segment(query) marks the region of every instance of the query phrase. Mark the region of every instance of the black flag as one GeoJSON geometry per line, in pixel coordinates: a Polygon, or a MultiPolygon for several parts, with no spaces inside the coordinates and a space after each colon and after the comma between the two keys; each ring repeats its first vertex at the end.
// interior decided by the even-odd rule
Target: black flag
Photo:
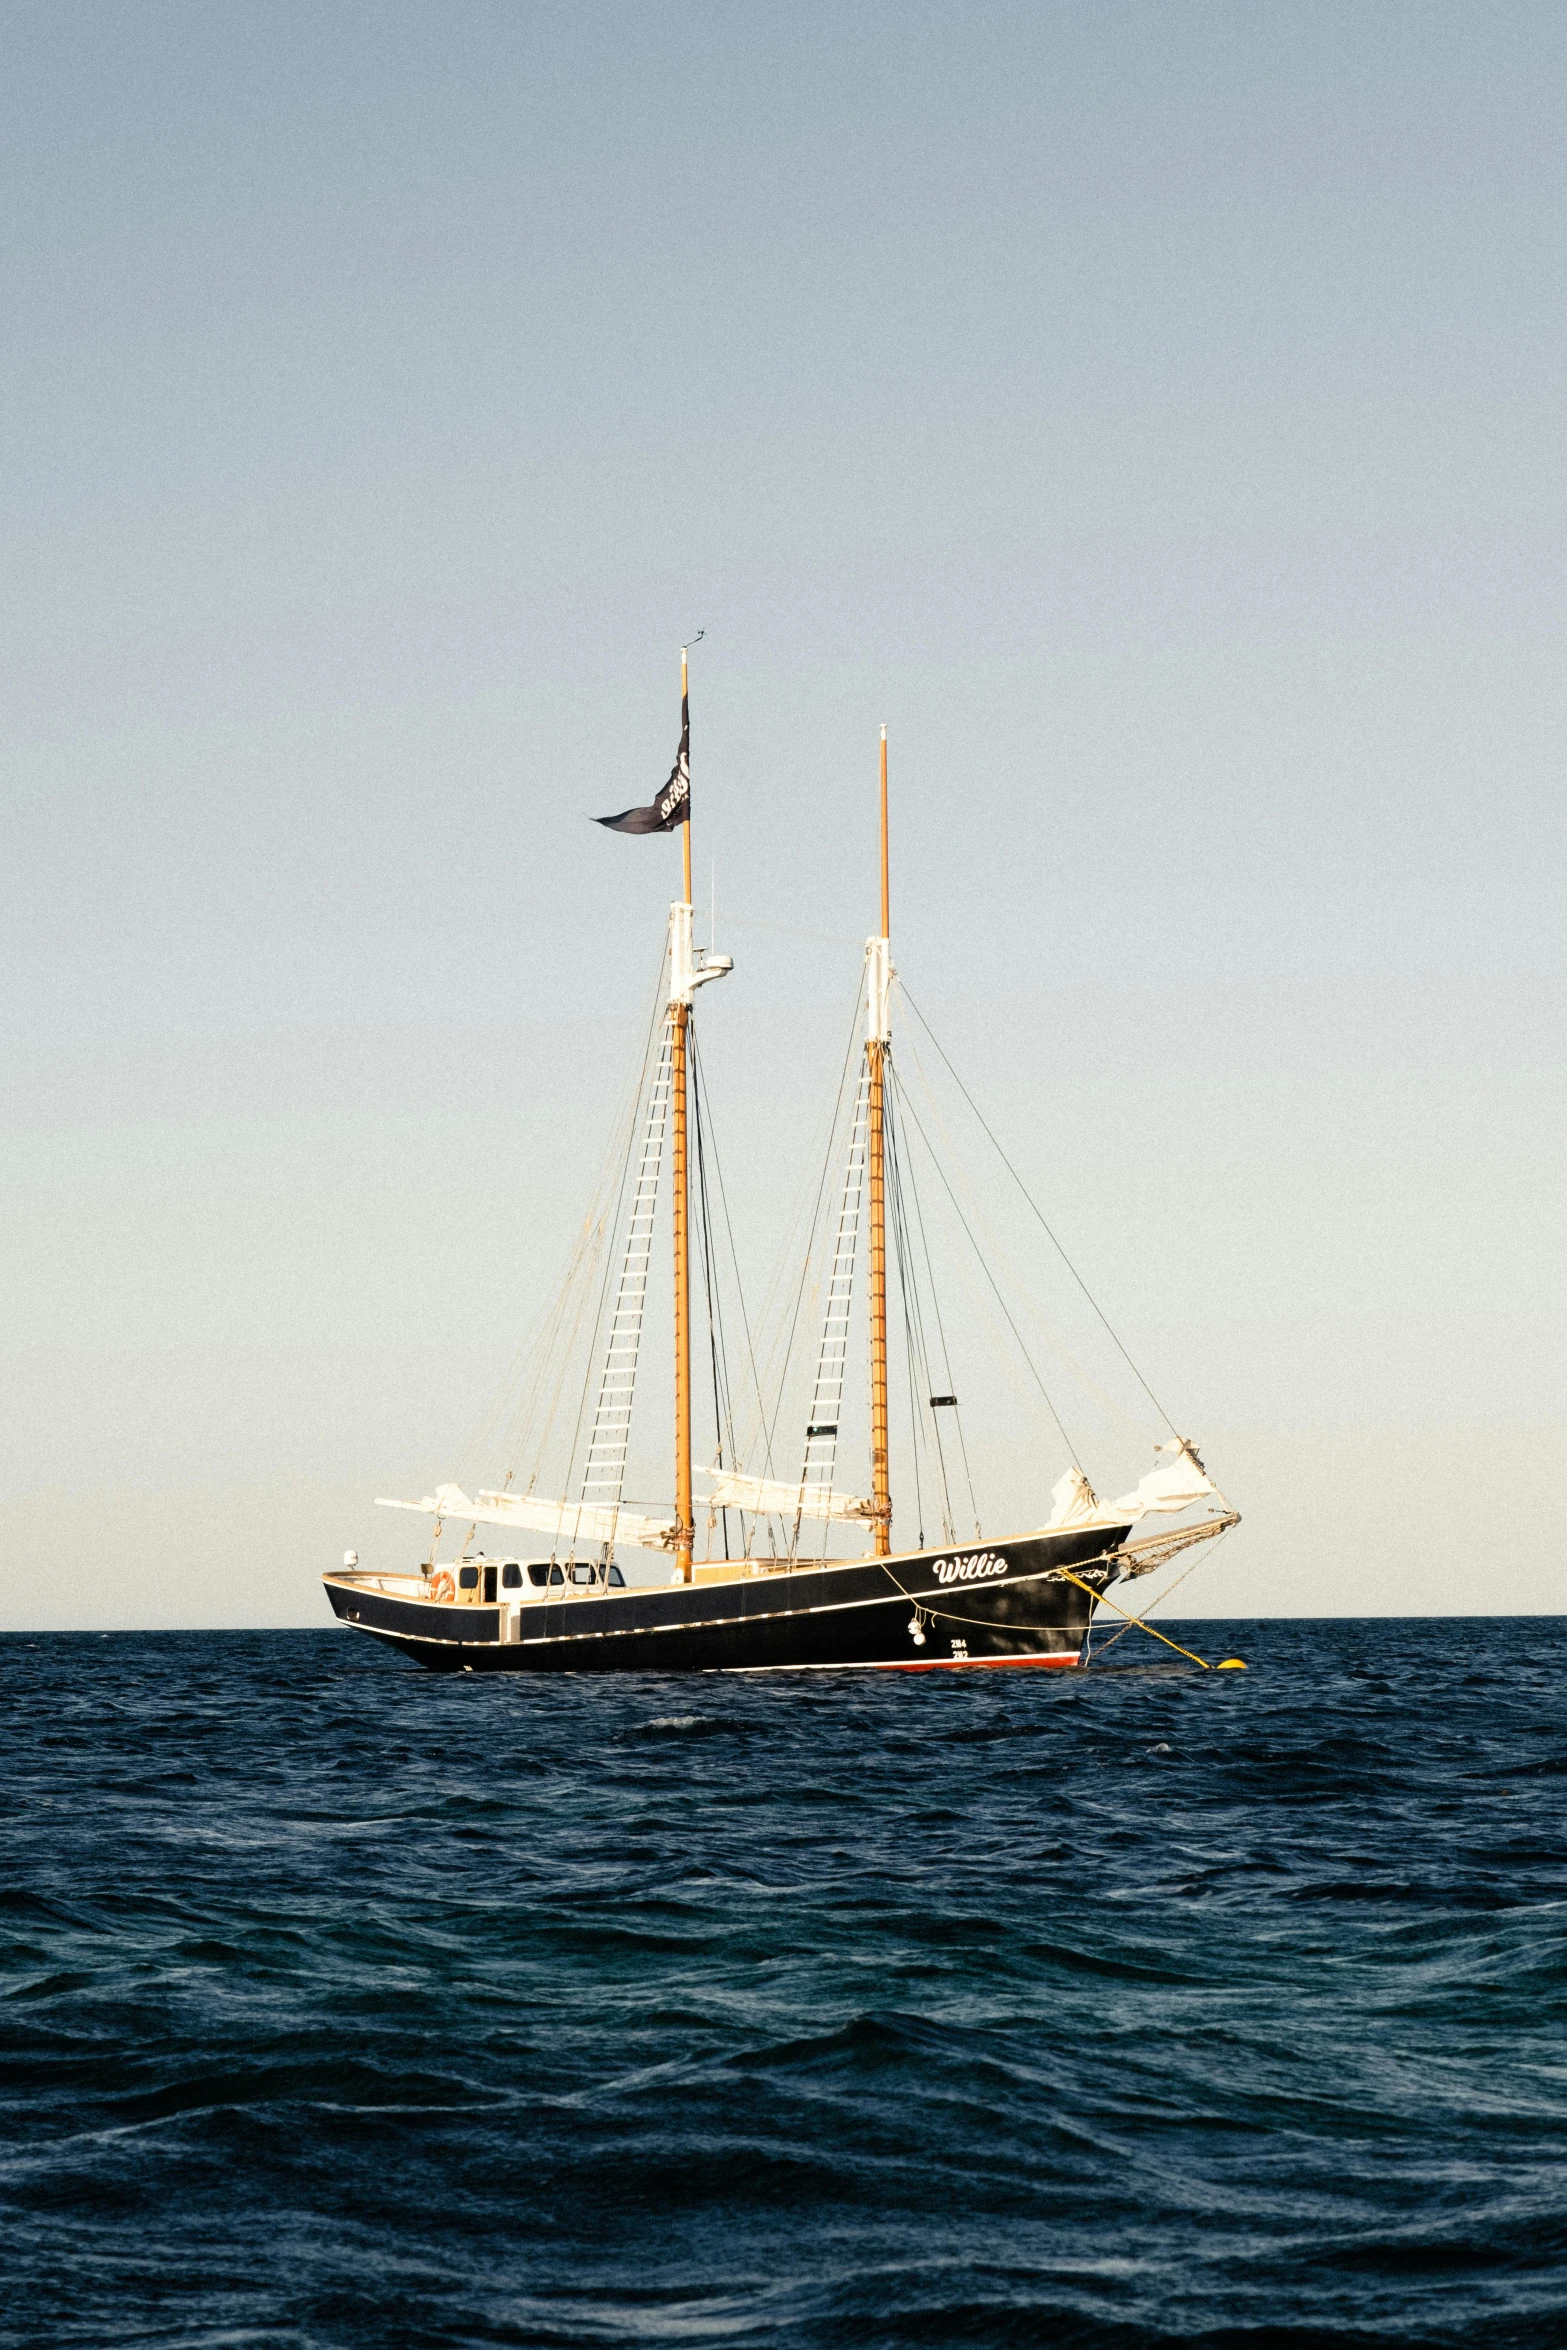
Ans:
{"type": "Polygon", "coordinates": [[[690,800],[689,755],[689,698],[683,695],[680,745],[675,765],[665,786],[650,805],[631,808],[619,814],[594,820],[610,829],[629,834],[663,833],[673,830],[688,819],[690,800]]]}

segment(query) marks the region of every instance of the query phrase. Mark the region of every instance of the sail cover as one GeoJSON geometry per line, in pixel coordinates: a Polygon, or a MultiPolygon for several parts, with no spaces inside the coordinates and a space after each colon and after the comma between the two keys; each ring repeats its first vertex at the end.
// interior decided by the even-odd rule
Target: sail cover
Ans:
{"type": "Polygon", "coordinates": [[[713,1469],[702,1472],[713,1480],[713,1490],[707,1497],[709,1509],[734,1508],[758,1514],[792,1517],[799,1515],[814,1522],[864,1521],[873,1517],[873,1505],[865,1499],[790,1482],[753,1477],[738,1472],[713,1469]]]}
{"type": "Polygon", "coordinates": [[[508,1527],[549,1535],[556,1544],[620,1542],[633,1547],[670,1548],[675,1529],[672,1521],[658,1520],[627,1510],[485,1490],[470,1500],[456,1484],[444,1484],[419,1502],[378,1498],[378,1505],[412,1510],[449,1519],[463,1519],[471,1523],[508,1527]]]}

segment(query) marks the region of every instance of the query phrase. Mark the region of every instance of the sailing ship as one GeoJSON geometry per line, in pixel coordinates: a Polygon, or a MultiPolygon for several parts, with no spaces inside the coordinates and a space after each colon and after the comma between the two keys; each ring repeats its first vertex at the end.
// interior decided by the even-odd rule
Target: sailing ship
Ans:
{"type": "MultiPolygon", "coordinates": [[[[1152,1471],[1117,1501],[1101,1503],[1079,1461],[1069,1460],[1036,1527],[961,1538],[948,1508],[939,1543],[894,1544],[889,1395],[889,1224],[907,1298],[910,1241],[900,1203],[893,1095],[893,1004],[886,727],[880,741],[880,927],[864,947],[864,1036],[856,1057],[845,1172],[832,1223],[817,1358],[798,1478],[774,1474],[769,1439],[760,1471],[743,1469],[716,1393],[717,1463],[706,1475],[707,1555],[698,1559],[692,1430],[693,1010],[698,991],[730,973],[733,961],[695,943],[691,877],[689,673],[683,649],[681,747],[668,783],[651,805],[598,821],[625,833],[681,832],[684,890],[669,912],[659,1011],[627,1135],[615,1223],[618,1270],[607,1253],[596,1334],[596,1397],[574,1498],[549,1498],[534,1487],[441,1485],[421,1500],[382,1503],[430,1517],[434,1529],[423,1563],[407,1573],[363,1572],[353,1551],[323,1581],[336,1617],[435,1671],[657,1672],[1078,1667],[1088,1661],[1097,1609],[1152,1630],[1108,1594],[1238,1523],[1191,1441],[1171,1430],[1152,1471]],[[667,1135],[674,1355],[673,1512],[651,1515],[622,1501],[667,1135]],[[869,1414],[869,1495],[840,1492],[836,1482],[862,1221],[869,1414]],[[671,1562],[657,1581],[623,1571],[629,1551],[671,1562]],[[498,1553],[472,1549],[482,1527],[511,1538],[498,1553]],[[443,1528],[467,1528],[448,1559],[438,1557],[443,1528]],[[851,1543],[849,1555],[830,1555],[830,1538],[851,1543]],[[1151,1517],[1179,1520],[1149,1533],[1151,1517]]],[[[958,1407],[951,1392],[927,1396],[932,1424],[958,1407]]],[[[905,1334],[910,1365],[928,1360],[917,1330],[905,1334]]],[[[699,1249],[713,1312],[709,1224],[699,1249]]],[[[694,1203],[710,1215],[700,1164],[694,1203]]],[[[701,1103],[693,1127],[701,1161],[701,1103]]]]}

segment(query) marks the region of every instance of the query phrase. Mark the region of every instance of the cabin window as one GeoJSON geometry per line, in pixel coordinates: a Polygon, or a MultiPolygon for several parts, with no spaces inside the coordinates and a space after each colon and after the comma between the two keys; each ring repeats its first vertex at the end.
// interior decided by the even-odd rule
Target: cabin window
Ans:
{"type": "Polygon", "coordinates": [[[587,1587],[593,1585],[597,1580],[596,1569],[591,1564],[583,1563],[572,1564],[569,1577],[574,1586],[587,1587]]]}
{"type": "Polygon", "coordinates": [[[479,1571],[477,1565],[460,1567],[458,1580],[460,1588],[466,1591],[478,1589],[479,1571]]]}
{"type": "Polygon", "coordinates": [[[502,1587],[507,1590],[516,1590],[521,1588],[522,1580],[521,1566],[516,1562],[505,1562],[502,1567],[501,1576],[502,1587]]]}
{"type": "Polygon", "coordinates": [[[621,1589],[626,1588],[624,1576],[618,1566],[611,1564],[608,1569],[608,1583],[610,1588],[621,1589]]]}
{"type": "Polygon", "coordinates": [[[547,1561],[528,1564],[527,1573],[530,1584],[537,1588],[544,1588],[549,1578],[549,1567],[547,1561]]]}
{"type": "Polygon", "coordinates": [[[552,1563],[549,1569],[549,1583],[553,1586],[558,1586],[564,1584],[565,1578],[562,1566],[557,1563],[552,1563]]]}

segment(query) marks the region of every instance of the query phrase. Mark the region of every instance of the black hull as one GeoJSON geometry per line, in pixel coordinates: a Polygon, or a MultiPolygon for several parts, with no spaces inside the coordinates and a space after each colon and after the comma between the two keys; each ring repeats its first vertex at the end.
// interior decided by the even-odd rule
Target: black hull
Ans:
{"type": "Polygon", "coordinates": [[[1119,1572],[1109,1560],[1129,1529],[1098,1527],[772,1574],[530,1601],[519,1609],[395,1597],[374,1588],[374,1577],[326,1577],[329,1599],[338,1618],[388,1642],[433,1671],[638,1672],[894,1669],[909,1671],[1006,1664],[1070,1667],[1080,1662],[1096,1598],[1119,1572]],[[1091,1589],[1057,1578],[1062,1567],[1081,1575],[1091,1589]]]}

